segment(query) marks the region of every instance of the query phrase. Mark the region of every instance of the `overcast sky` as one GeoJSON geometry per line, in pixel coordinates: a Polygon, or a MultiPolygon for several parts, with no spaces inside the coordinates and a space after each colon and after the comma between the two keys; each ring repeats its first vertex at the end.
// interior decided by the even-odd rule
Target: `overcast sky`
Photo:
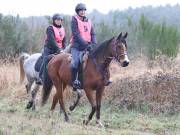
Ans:
{"type": "Polygon", "coordinates": [[[15,15],[19,14],[21,16],[31,16],[52,15],[55,13],[60,13],[72,15],[74,14],[74,9],[77,4],[78,3],[82,3],[86,4],[87,7],[87,11],[90,12],[94,9],[95,9],[102,13],[107,13],[111,10],[115,10],[117,9],[122,10],[126,9],[130,7],[134,8],[138,7],[151,5],[152,6],[160,6],[160,5],[164,6],[168,4],[172,5],[180,4],[180,0],[0,0],[0,11],[3,15],[12,14],[10,15],[15,15]]]}

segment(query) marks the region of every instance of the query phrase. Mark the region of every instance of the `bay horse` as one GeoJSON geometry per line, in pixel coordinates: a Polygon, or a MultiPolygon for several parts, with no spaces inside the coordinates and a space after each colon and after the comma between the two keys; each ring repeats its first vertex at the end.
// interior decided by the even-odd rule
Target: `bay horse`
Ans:
{"type": "MultiPolygon", "coordinates": [[[[105,88],[103,79],[104,75],[103,71],[105,70],[109,70],[109,65],[113,59],[120,63],[122,67],[124,67],[128,66],[129,62],[129,60],[127,54],[127,47],[126,38],[128,34],[127,35],[127,31],[123,36],[121,32],[118,36],[113,37],[110,39],[97,46],[91,54],[87,61],[87,63],[86,67],[83,71],[83,86],[82,86],[91,105],[92,109],[88,117],[88,119],[83,121],[83,122],[86,126],[92,118],[95,112],[96,112],[96,122],[99,126],[103,126],[100,120],[100,115],[101,103],[103,92],[105,88]],[[96,94],[96,96],[94,100],[93,94],[93,90],[95,90],[96,94]]],[[[71,77],[71,63],[69,59],[70,54],[65,53],[54,56],[51,60],[48,65],[48,71],[49,79],[51,79],[50,83],[44,83],[43,90],[42,100],[42,104],[43,106],[46,102],[50,94],[53,85],[55,86],[56,90],[56,92],[53,98],[53,100],[51,108],[51,115],[54,110],[57,103],[59,101],[60,106],[64,114],[65,121],[69,121],[69,118],[66,111],[63,98],[63,92],[67,85],[72,86],[71,77]]]]}

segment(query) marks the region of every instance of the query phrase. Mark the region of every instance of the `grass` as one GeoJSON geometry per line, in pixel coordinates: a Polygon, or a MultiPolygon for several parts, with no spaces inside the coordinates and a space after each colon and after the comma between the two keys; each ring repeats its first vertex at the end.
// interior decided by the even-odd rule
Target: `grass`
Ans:
{"type": "MultiPolygon", "coordinates": [[[[37,107],[36,111],[26,110],[25,108],[27,101],[27,97],[24,86],[18,83],[18,66],[9,64],[0,66],[0,125],[0,135],[152,135],[156,134],[161,135],[180,135],[180,114],[179,112],[173,115],[163,114],[154,115],[148,112],[148,106],[145,102],[136,108],[129,110],[121,108],[120,105],[116,105],[109,102],[111,97],[110,95],[105,99],[103,101],[101,111],[101,119],[104,126],[103,128],[98,128],[95,123],[95,116],[88,126],[83,126],[82,121],[87,117],[90,112],[90,106],[88,102],[83,99],[78,107],[72,112],[68,112],[70,119],[70,123],[65,123],[63,118],[63,114],[60,114],[58,104],[52,117],[50,118],[48,113],[52,102],[52,97],[48,100],[48,104],[42,108],[37,103],[37,107]]],[[[133,71],[133,76],[135,71],[131,69],[124,73],[130,75],[129,71],[133,71]]],[[[67,109],[69,106],[69,102],[66,105],[67,109]]],[[[38,94],[38,99],[40,96],[40,91],[38,94]]],[[[119,78],[119,73],[117,77],[119,78]]]]}
{"type": "Polygon", "coordinates": [[[178,127],[180,127],[180,115],[178,114],[171,116],[160,115],[156,116],[149,114],[145,113],[143,114],[135,110],[128,111],[123,109],[113,107],[104,103],[102,107],[101,117],[104,127],[102,128],[98,128],[95,123],[95,119],[94,118],[88,126],[81,125],[83,120],[88,114],[90,110],[90,105],[82,105],[77,107],[73,112],[69,113],[71,119],[70,123],[65,123],[63,119],[63,114],[59,114],[59,108],[57,105],[56,110],[50,119],[48,112],[50,107],[50,102],[45,107],[41,108],[38,106],[36,111],[26,110],[25,107],[27,100],[25,99],[17,99],[15,101],[6,97],[0,97],[0,135],[6,135],[4,134],[13,135],[25,135],[23,134],[30,135],[48,135],[53,134],[72,135],[92,135],[117,135],[122,134],[126,135],[137,134],[137,135],[142,134],[180,134],[180,131],[178,127]]]}

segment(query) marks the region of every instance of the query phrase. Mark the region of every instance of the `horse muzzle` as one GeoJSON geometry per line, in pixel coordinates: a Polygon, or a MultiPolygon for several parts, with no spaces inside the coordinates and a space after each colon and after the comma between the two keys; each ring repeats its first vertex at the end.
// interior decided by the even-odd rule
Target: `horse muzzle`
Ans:
{"type": "Polygon", "coordinates": [[[125,55],[125,57],[123,61],[121,63],[122,68],[123,67],[127,67],[129,64],[129,60],[127,55],[125,55]]]}
{"type": "Polygon", "coordinates": [[[125,61],[120,65],[123,67],[127,67],[129,65],[129,61],[125,61]]]}

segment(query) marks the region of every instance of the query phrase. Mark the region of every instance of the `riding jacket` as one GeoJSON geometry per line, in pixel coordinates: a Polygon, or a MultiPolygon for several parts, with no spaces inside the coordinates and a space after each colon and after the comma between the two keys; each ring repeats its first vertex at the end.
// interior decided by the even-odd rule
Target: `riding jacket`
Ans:
{"type": "Polygon", "coordinates": [[[71,23],[72,35],[71,44],[72,42],[72,47],[78,49],[80,51],[84,50],[89,44],[97,44],[96,37],[96,35],[93,28],[91,21],[85,17],[82,21],[78,16],[73,16],[72,19],[71,23]]]}
{"type": "Polygon", "coordinates": [[[64,49],[66,46],[65,30],[64,29],[62,26],[57,26],[52,25],[48,26],[48,27],[46,31],[46,35],[47,37],[45,41],[45,47],[46,47],[51,50],[55,52],[59,51],[59,47],[60,48],[64,49]]]}

